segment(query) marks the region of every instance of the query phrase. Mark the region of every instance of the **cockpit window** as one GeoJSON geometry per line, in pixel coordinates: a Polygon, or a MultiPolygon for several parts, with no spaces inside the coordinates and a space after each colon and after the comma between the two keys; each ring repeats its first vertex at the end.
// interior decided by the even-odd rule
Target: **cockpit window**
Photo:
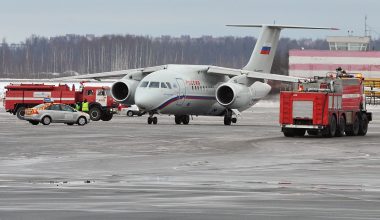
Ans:
{"type": "Polygon", "coordinates": [[[167,88],[166,84],[163,82],[161,82],[161,88],[167,88]]]}
{"type": "Polygon", "coordinates": [[[148,86],[149,82],[150,81],[143,81],[140,86],[140,87],[144,87],[144,88],[148,86]]]}
{"type": "Polygon", "coordinates": [[[170,89],[172,88],[170,83],[168,82],[166,82],[167,87],[170,89]]]}
{"type": "Polygon", "coordinates": [[[150,88],[159,88],[160,84],[159,82],[150,82],[149,87],[150,88]]]}

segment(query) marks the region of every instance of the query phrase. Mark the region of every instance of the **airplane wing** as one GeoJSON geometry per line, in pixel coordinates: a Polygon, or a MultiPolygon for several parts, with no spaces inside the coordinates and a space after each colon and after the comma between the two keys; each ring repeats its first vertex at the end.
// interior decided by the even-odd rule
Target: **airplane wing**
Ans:
{"type": "Polygon", "coordinates": [[[272,80],[286,82],[297,82],[305,80],[305,78],[303,78],[288,76],[276,74],[264,73],[258,72],[239,69],[226,68],[214,66],[210,66],[207,72],[207,73],[214,74],[220,74],[225,75],[231,77],[242,75],[246,75],[248,78],[272,80]]]}
{"type": "Polygon", "coordinates": [[[55,80],[67,80],[84,79],[82,80],[88,79],[92,79],[100,81],[100,80],[105,79],[113,79],[111,78],[119,79],[127,75],[136,73],[140,73],[144,75],[147,75],[151,73],[159,70],[166,69],[166,64],[161,66],[146,67],[144,68],[132,69],[116,71],[105,72],[88,74],[81,75],[75,76],[63,77],[59,78],[55,78],[55,80]]]}

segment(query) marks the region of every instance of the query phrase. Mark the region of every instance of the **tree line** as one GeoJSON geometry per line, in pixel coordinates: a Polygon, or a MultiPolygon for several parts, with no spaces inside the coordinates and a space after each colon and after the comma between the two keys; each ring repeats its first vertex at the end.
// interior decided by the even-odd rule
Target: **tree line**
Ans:
{"type": "MultiPolygon", "coordinates": [[[[32,36],[28,38],[22,44],[8,44],[4,39],[0,45],[0,77],[15,78],[51,78],[59,76],[66,76],[76,74],[82,74],[111,71],[167,64],[208,64],[233,68],[240,68],[246,64],[252,52],[256,39],[252,37],[220,37],[204,36],[196,38],[188,36],[175,37],[167,36],[156,37],[128,35],[108,35],[97,37],[90,35],[83,36],[79,35],[67,35],[49,38],[38,36],[32,36]]],[[[272,72],[286,75],[288,71],[288,50],[293,49],[328,49],[328,43],[324,40],[318,40],[281,38],[276,54],[272,72]]],[[[374,46],[380,45],[380,41],[376,40],[374,46]]]]}

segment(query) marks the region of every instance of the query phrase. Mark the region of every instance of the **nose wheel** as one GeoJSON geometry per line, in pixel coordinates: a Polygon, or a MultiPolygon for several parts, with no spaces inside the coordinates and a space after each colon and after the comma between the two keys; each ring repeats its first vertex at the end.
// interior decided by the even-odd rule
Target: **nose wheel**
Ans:
{"type": "Polygon", "coordinates": [[[156,124],[157,124],[158,120],[157,117],[149,116],[147,120],[148,124],[153,124],[151,123],[156,124]]]}

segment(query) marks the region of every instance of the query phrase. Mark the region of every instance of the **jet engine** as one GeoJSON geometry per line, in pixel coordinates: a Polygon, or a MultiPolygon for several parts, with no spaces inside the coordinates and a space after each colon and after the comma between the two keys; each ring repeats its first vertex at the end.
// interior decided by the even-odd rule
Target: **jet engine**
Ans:
{"type": "Polygon", "coordinates": [[[114,83],[111,88],[111,94],[114,99],[118,102],[124,104],[131,105],[135,104],[135,102],[134,98],[136,89],[139,82],[139,81],[128,79],[121,79],[121,80],[114,83]]]}
{"type": "Polygon", "coordinates": [[[271,88],[268,84],[256,81],[249,87],[245,85],[236,83],[228,82],[220,85],[216,90],[216,99],[220,105],[230,109],[237,109],[241,111],[248,108],[254,104],[260,99],[267,95],[270,92],[271,88]]]}

